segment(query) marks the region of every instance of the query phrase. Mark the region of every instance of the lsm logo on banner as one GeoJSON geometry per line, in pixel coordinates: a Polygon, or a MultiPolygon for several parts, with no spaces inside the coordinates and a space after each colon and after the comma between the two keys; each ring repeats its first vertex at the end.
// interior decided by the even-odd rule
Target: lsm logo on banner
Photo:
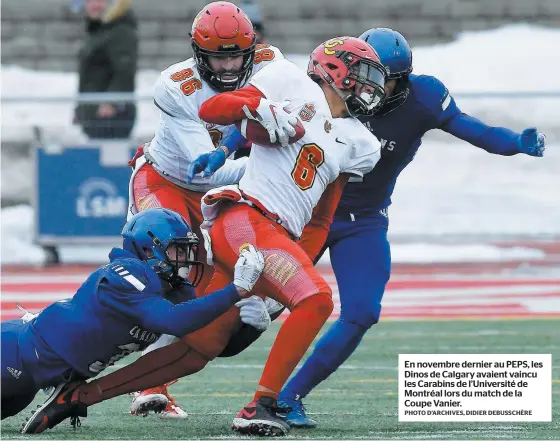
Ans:
{"type": "Polygon", "coordinates": [[[76,200],[76,212],[79,218],[101,218],[118,217],[122,218],[126,217],[127,211],[127,200],[120,194],[116,185],[108,179],[95,177],[88,179],[81,184],[78,190],[78,196],[76,200]]]}

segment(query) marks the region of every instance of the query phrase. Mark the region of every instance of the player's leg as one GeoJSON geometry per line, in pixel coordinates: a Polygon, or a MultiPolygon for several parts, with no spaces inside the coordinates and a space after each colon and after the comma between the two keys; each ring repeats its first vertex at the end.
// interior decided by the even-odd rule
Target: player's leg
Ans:
{"type": "Polygon", "coordinates": [[[16,415],[27,407],[33,400],[38,390],[28,370],[24,368],[19,351],[19,336],[24,326],[21,320],[11,320],[1,323],[1,382],[2,386],[1,391],[1,419],[16,415]]]}
{"type": "Polygon", "coordinates": [[[387,239],[387,229],[383,221],[359,220],[355,222],[342,222],[333,223],[330,234],[335,237],[330,248],[331,263],[337,279],[341,304],[341,316],[317,343],[313,352],[302,367],[281,392],[281,403],[293,409],[287,419],[290,424],[299,427],[314,427],[315,423],[306,416],[300,400],[341,366],[358,346],[368,329],[378,321],[381,309],[381,301],[390,273],[390,248],[387,239]]]}
{"type": "Polygon", "coordinates": [[[281,302],[290,309],[291,313],[283,324],[272,347],[256,392],[253,401],[243,409],[234,420],[234,429],[244,433],[261,434],[283,434],[287,432],[287,426],[277,415],[276,399],[280,390],[301,359],[332,311],[333,306],[330,288],[313,267],[312,263],[302,249],[291,239],[283,228],[271,221],[255,210],[243,204],[237,204],[224,210],[211,229],[212,249],[216,260],[227,267],[232,268],[239,253],[247,243],[253,244],[265,255],[265,268],[261,277],[255,287],[255,291],[281,302]]]}
{"type": "MultiPolygon", "coordinates": [[[[145,164],[135,173],[132,182],[132,193],[133,203],[137,212],[150,208],[162,207],[170,209],[182,215],[191,226],[198,237],[202,240],[199,230],[201,220],[200,209],[200,198],[202,194],[187,191],[160,176],[150,164],[145,164]],[[196,213],[196,200],[198,200],[198,213],[196,213]]],[[[159,413],[162,418],[187,418],[187,414],[175,401],[168,391],[168,386],[177,379],[171,379],[170,383],[160,385],[135,393],[133,397],[130,410],[131,414],[145,416],[151,411],[159,413]]],[[[212,268],[205,265],[203,279],[196,289],[198,295],[203,293],[207,284],[212,276],[212,268]]],[[[144,355],[165,345],[177,341],[172,339],[161,338],[143,352],[144,355]]],[[[206,263],[204,247],[200,246],[199,259],[206,263]]]]}

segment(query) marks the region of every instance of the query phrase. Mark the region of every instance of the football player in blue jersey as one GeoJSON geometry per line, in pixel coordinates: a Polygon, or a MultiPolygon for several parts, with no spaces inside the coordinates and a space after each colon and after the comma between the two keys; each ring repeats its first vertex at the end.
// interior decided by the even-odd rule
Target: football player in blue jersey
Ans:
{"type": "MultiPolygon", "coordinates": [[[[205,326],[236,304],[242,307],[247,304],[249,294],[264,268],[264,256],[252,246],[245,248],[236,264],[233,282],[225,288],[195,300],[194,287],[201,276],[200,270],[202,265],[197,259],[199,240],[182,217],[171,210],[155,208],[138,213],[129,220],[123,230],[123,249],[114,248],[109,255],[110,263],[94,271],[81,286],[72,298],[51,304],[37,315],[25,314],[24,319],[1,322],[2,388],[1,393],[2,419],[15,415],[31,403],[39,389],[55,386],[55,391],[24,425],[22,433],[38,433],[58,423],[56,416],[49,412],[51,402],[72,383],[96,376],[106,368],[129,354],[143,349],[155,342],[162,333],[181,337],[205,326]]],[[[85,410],[77,407],[72,416],[75,423],[78,416],[85,416],[85,410]]],[[[263,307],[256,313],[260,316],[266,309],[261,299],[263,307]]]]}
{"type": "Polygon", "coordinates": [[[425,133],[433,129],[440,129],[490,153],[508,156],[523,153],[531,156],[542,157],[545,147],[545,136],[534,128],[528,128],[519,134],[506,128],[491,127],[479,120],[462,112],[443,83],[433,76],[412,74],[412,52],[404,36],[390,28],[370,29],[359,37],[375,49],[387,70],[386,97],[383,105],[376,114],[360,119],[382,143],[382,155],[378,164],[361,182],[349,183],[346,187],[332,224],[325,248],[329,248],[331,262],[338,284],[342,314],[317,343],[313,352],[299,371],[288,383],[279,396],[279,404],[292,409],[285,420],[292,426],[311,428],[317,424],[307,416],[301,400],[342,365],[358,346],[365,333],[379,320],[383,295],[391,270],[390,246],[387,237],[388,221],[387,208],[391,202],[390,198],[399,174],[413,159],[425,133]]]}

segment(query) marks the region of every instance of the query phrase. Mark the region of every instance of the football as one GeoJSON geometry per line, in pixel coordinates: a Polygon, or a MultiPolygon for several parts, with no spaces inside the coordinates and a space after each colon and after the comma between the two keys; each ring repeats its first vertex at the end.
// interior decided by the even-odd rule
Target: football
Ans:
{"type": "MultiPolygon", "coordinates": [[[[279,141],[271,143],[268,131],[257,121],[249,119],[244,119],[236,122],[236,127],[245,138],[252,143],[255,143],[267,147],[280,147],[281,145],[279,141]]],[[[300,140],[305,134],[305,129],[299,118],[297,118],[296,133],[293,137],[290,137],[289,143],[291,144],[300,140]]]]}

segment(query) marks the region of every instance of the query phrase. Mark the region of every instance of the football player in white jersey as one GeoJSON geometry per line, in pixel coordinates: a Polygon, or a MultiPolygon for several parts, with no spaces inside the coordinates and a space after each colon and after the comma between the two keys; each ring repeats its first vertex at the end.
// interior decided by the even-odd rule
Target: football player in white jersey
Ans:
{"type": "MultiPolygon", "coordinates": [[[[162,72],[155,86],[154,95],[155,105],[161,110],[159,123],[154,138],[140,149],[131,163],[134,169],[130,184],[130,216],[145,209],[157,207],[168,208],[182,215],[193,228],[194,234],[200,234],[199,226],[202,221],[200,206],[201,196],[210,189],[222,185],[237,183],[245,170],[246,158],[235,161],[226,158],[232,153],[226,145],[238,145],[233,139],[229,144],[227,138],[232,126],[206,123],[199,118],[198,113],[201,104],[209,98],[224,91],[232,91],[246,85],[251,76],[270,62],[285,58],[279,50],[269,45],[257,45],[253,26],[243,11],[232,3],[221,1],[207,4],[193,21],[191,42],[194,53],[194,57],[171,66],[162,72]],[[190,163],[201,154],[213,151],[217,148],[218,157],[225,162],[224,166],[211,177],[198,177],[188,185],[185,181],[186,172],[190,163]]],[[[145,415],[148,411],[166,406],[161,416],[165,418],[185,418],[187,415],[168,394],[167,386],[163,385],[135,394],[131,407],[132,415],[145,415]]],[[[203,295],[213,273],[212,267],[206,266],[201,280],[196,289],[197,297],[203,295]]],[[[175,337],[163,336],[144,353],[175,341],[175,337]]],[[[255,311],[264,307],[257,299],[250,300],[255,311]]],[[[242,313],[245,323],[250,324],[251,318],[242,313]]],[[[202,249],[202,262],[207,260],[202,249]]],[[[244,312],[250,309],[246,304],[244,312]]]]}
{"type": "MultiPolygon", "coordinates": [[[[284,435],[290,428],[279,415],[284,411],[276,403],[279,392],[329,316],[333,307],[330,288],[313,266],[313,259],[320,252],[344,186],[350,176],[360,179],[373,168],[380,157],[380,143],[354,116],[371,114],[383,102],[386,72],[374,50],[363,41],[352,37],[339,37],[321,44],[311,55],[307,77],[302,70],[287,60],[271,64],[252,77],[247,87],[213,97],[202,105],[198,115],[207,122],[226,125],[245,119],[256,119],[272,136],[287,131],[294,115],[298,115],[305,130],[303,137],[287,147],[253,144],[246,170],[238,185],[210,190],[203,199],[204,229],[209,229],[212,255],[215,263],[215,273],[208,289],[216,289],[227,283],[238,255],[250,243],[263,251],[266,263],[263,276],[257,284],[257,292],[275,299],[289,308],[291,313],[283,324],[273,345],[252,402],[242,409],[233,422],[233,429],[245,434],[264,435],[284,435]]],[[[211,153],[194,162],[191,168],[191,176],[205,168],[215,154],[211,153]]],[[[227,326],[227,313],[207,327],[223,331],[227,326]]],[[[216,330],[213,338],[221,338],[216,330]]]]}

